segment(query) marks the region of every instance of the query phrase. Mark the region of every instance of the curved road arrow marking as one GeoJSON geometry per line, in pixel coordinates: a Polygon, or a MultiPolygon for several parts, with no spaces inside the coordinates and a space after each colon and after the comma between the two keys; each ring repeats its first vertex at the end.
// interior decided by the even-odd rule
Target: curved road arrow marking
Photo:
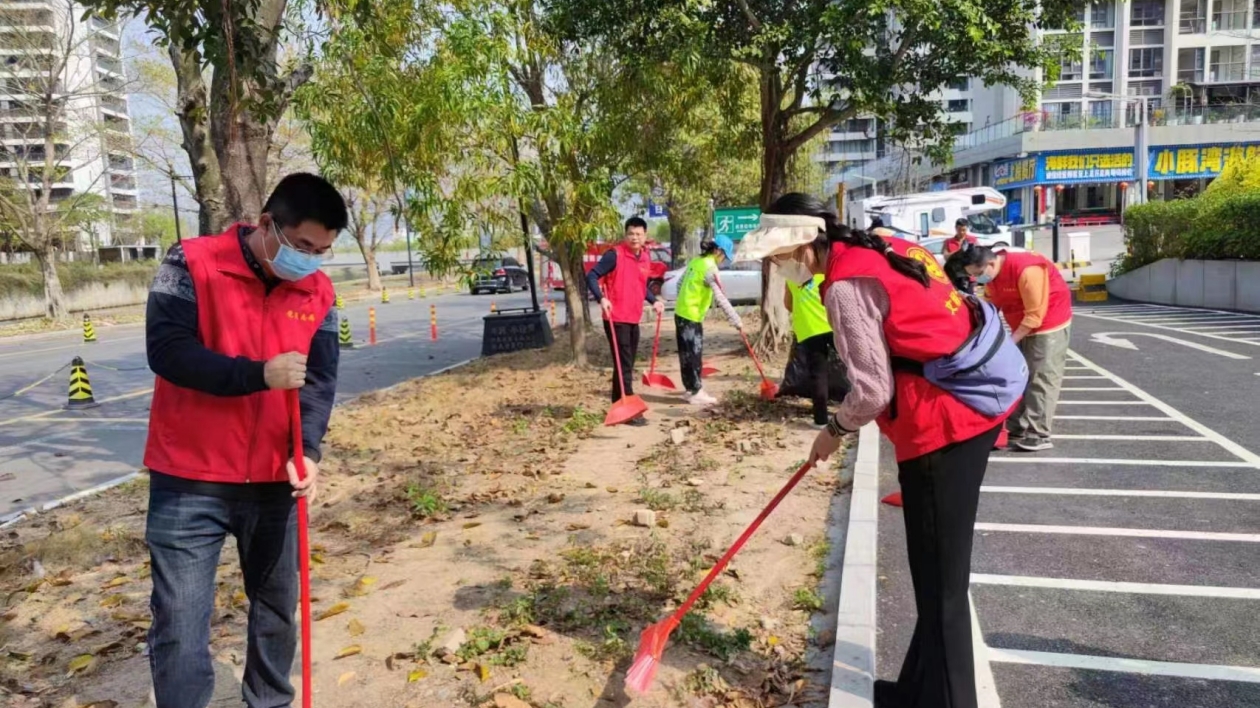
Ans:
{"type": "Polygon", "coordinates": [[[1139,336],[1144,336],[1171,342],[1202,351],[1237,360],[1248,360],[1249,356],[1243,355],[1169,336],[1155,333],[1139,332],[1113,332],[1109,333],[1095,333],[1092,337],[1092,341],[1099,343],[1135,351],[1139,348],[1126,337],[1139,336]]]}

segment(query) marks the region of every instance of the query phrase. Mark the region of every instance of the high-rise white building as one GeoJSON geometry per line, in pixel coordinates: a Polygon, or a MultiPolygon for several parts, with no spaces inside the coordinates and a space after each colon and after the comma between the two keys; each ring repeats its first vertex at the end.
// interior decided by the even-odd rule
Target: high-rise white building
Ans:
{"type": "Polygon", "coordinates": [[[1080,48],[1080,58],[1063,60],[1058,80],[1041,91],[1035,108],[1026,110],[1014,89],[984,86],[974,79],[957,87],[959,94],[942,96],[948,108],[964,109],[971,129],[957,140],[951,165],[934,165],[925,159],[915,163],[889,146],[884,155],[834,171],[830,186],[843,181],[852,198],[898,191],[899,185],[931,183],[934,188],[992,186],[1007,193],[1011,206],[1007,221],[1030,222],[1053,216],[1091,221],[1118,220],[1124,207],[1140,194],[1135,171],[1135,127],[1141,114],[1149,127],[1149,185],[1145,185],[1151,198],[1167,198],[1197,192],[1219,172],[1231,157],[1260,152],[1260,0],[1103,0],[1081,9],[1079,31],[1043,31],[1042,40],[1064,42],[1080,48]]]}
{"type": "Polygon", "coordinates": [[[0,175],[19,180],[24,171],[33,190],[41,184],[46,152],[45,124],[49,116],[55,116],[52,135],[57,173],[50,197],[55,204],[81,193],[96,193],[103,199],[105,216],[78,233],[78,244],[65,244],[80,249],[129,241],[135,232],[138,198],[119,25],[94,17],[84,20],[85,8],[67,0],[0,0],[0,175]],[[51,108],[44,103],[47,95],[54,97],[51,108]]]}

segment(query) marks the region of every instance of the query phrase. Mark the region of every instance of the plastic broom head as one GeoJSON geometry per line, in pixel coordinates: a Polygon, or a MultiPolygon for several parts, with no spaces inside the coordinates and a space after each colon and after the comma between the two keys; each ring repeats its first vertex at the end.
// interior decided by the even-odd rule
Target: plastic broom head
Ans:
{"type": "Polygon", "coordinates": [[[660,666],[662,656],[670,635],[680,622],[675,616],[671,616],[645,628],[641,634],[638,648],[633,662],[626,676],[626,689],[641,694],[649,691],[660,666]]]}
{"type": "Polygon", "coordinates": [[[638,395],[624,396],[612,404],[605,418],[604,425],[609,426],[623,424],[644,414],[648,409],[647,403],[638,395]]]}
{"type": "Polygon", "coordinates": [[[668,376],[660,373],[644,373],[641,380],[644,385],[651,387],[666,389],[671,390],[676,390],[676,386],[668,376]]]}
{"type": "Polygon", "coordinates": [[[719,369],[713,366],[708,364],[704,364],[701,370],[701,374],[702,378],[712,376],[721,373],[719,369]]]}

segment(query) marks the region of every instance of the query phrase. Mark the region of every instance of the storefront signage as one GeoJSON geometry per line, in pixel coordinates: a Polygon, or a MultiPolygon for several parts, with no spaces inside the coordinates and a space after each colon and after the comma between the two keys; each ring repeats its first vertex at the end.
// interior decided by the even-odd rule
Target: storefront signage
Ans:
{"type": "MultiPolygon", "coordinates": [[[[1019,159],[996,162],[993,167],[994,187],[1000,190],[1010,190],[1039,184],[1044,185],[1128,182],[1135,180],[1132,150],[1121,149],[1042,154],[1019,159]]],[[[1215,145],[1163,146],[1152,148],[1149,155],[1148,174],[1151,180],[1190,179],[1215,177],[1231,161],[1260,155],[1260,144],[1217,144],[1215,145]]]]}

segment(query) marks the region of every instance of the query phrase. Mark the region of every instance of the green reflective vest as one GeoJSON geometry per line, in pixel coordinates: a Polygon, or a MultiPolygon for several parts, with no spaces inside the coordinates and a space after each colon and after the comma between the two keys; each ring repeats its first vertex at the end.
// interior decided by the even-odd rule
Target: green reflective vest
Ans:
{"type": "Polygon", "coordinates": [[[821,300],[821,286],[825,278],[823,274],[816,274],[811,282],[802,286],[792,282],[786,283],[793,298],[792,324],[796,341],[800,342],[815,336],[832,332],[826,312],[821,300]]]}
{"type": "Polygon", "coordinates": [[[675,314],[684,319],[695,322],[703,321],[712,303],[713,292],[705,283],[706,274],[719,269],[713,256],[702,256],[693,259],[688,263],[686,271],[682,276],[675,305],[675,314]]]}

